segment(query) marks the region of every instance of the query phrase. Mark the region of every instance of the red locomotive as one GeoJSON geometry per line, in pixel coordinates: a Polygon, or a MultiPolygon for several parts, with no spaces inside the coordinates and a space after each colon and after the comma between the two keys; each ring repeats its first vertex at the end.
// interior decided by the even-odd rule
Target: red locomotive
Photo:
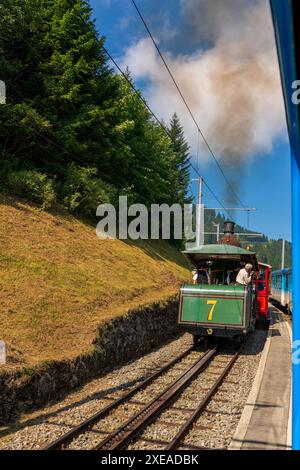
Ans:
{"type": "Polygon", "coordinates": [[[257,277],[254,281],[255,286],[257,291],[257,318],[259,323],[266,327],[268,324],[269,317],[268,316],[268,302],[271,290],[271,266],[260,262],[258,263],[259,271],[257,277]]]}

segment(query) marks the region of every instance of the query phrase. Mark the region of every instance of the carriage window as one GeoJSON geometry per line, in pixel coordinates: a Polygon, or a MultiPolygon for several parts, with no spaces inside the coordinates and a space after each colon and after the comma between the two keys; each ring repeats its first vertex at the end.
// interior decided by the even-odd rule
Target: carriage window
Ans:
{"type": "Polygon", "coordinates": [[[257,287],[258,290],[261,291],[265,289],[265,273],[264,271],[260,271],[256,281],[257,287]]]}

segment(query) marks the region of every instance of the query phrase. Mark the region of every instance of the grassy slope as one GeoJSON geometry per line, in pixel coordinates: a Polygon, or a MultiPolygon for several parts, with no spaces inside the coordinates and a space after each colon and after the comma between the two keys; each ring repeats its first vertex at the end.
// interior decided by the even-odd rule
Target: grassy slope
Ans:
{"type": "Polygon", "coordinates": [[[44,360],[72,357],[91,348],[96,329],[99,323],[123,312],[127,308],[164,297],[177,291],[180,283],[188,277],[187,265],[183,257],[165,242],[153,242],[127,243],[116,240],[100,240],[96,237],[95,228],[64,214],[52,214],[41,211],[34,206],[17,199],[0,197],[0,285],[1,289],[0,312],[0,338],[7,342],[11,364],[34,364],[44,360]]]}

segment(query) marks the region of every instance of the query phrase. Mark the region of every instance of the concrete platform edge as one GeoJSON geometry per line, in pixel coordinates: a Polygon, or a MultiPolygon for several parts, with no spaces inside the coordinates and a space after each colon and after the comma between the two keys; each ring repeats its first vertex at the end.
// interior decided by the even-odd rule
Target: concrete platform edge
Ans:
{"type": "MultiPolygon", "coordinates": [[[[250,391],[243,411],[239,422],[233,437],[227,450],[241,450],[243,445],[244,439],[250,422],[257,398],[259,393],[264,372],[272,338],[272,329],[269,329],[264,348],[256,374],[252,387],[250,391]]],[[[287,434],[286,441],[286,445],[287,449],[291,449],[292,445],[291,426],[292,408],[292,400],[290,396],[290,402],[287,434]]],[[[292,331],[290,325],[286,321],[284,322],[289,334],[291,345],[292,343],[292,331]]]]}
{"type": "Polygon", "coordinates": [[[229,446],[227,450],[241,450],[243,443],[251,418],[255,404],[256,403],[261,384],[262,379],[271,342],[272,332],[269,328],[264,348],[260,361],[253,384],[248,396],[246,403],[239,422],[233,437],[229,446]]]}
{"type": "MultiPolygon", "coordinates": [[[[287,435],[287,439],[286,444],[288,448],[292,449],[292,382],[291,384],[291,389],[289,413],[288,424],[287,435]]],[[[290,339],[291,345],[292,347],[292,329],[289,323],[287,322],[285,322],[287,327],[290,339]]]]}

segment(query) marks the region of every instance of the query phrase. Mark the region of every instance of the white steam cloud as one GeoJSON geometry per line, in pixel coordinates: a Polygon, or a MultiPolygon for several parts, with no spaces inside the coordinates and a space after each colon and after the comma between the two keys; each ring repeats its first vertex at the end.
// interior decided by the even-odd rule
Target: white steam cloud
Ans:
{"type": "MultiPolygon", "coordinates": [[[[164,54],[179,86],[216,155],[228,169],[229,173],[242,167],[241,163],[255,154],[271,153],[274,140],[282,135],[285,129],[285,116],[281,88],[277,56],[271,17],[267,0],[182,0],[182,29],[177,33],[184,42],[184,37],[192,38],[195,45],[195,52],[191,55],[164,54]]],[[[159,116],[167,122],[174,111],[178,113],[190,142],[193,151],[196,151],[197,134],[195,126],[190,117],[158,55],[150,39],[145,37],[127,49],[122,60],[124,66],[128,66],[134,78],[148,80],[146,96],[151,106],[159,116]]],[[[202,144],[199,157],[204,161],[209,158],[207,150],[202,144]]]]}

